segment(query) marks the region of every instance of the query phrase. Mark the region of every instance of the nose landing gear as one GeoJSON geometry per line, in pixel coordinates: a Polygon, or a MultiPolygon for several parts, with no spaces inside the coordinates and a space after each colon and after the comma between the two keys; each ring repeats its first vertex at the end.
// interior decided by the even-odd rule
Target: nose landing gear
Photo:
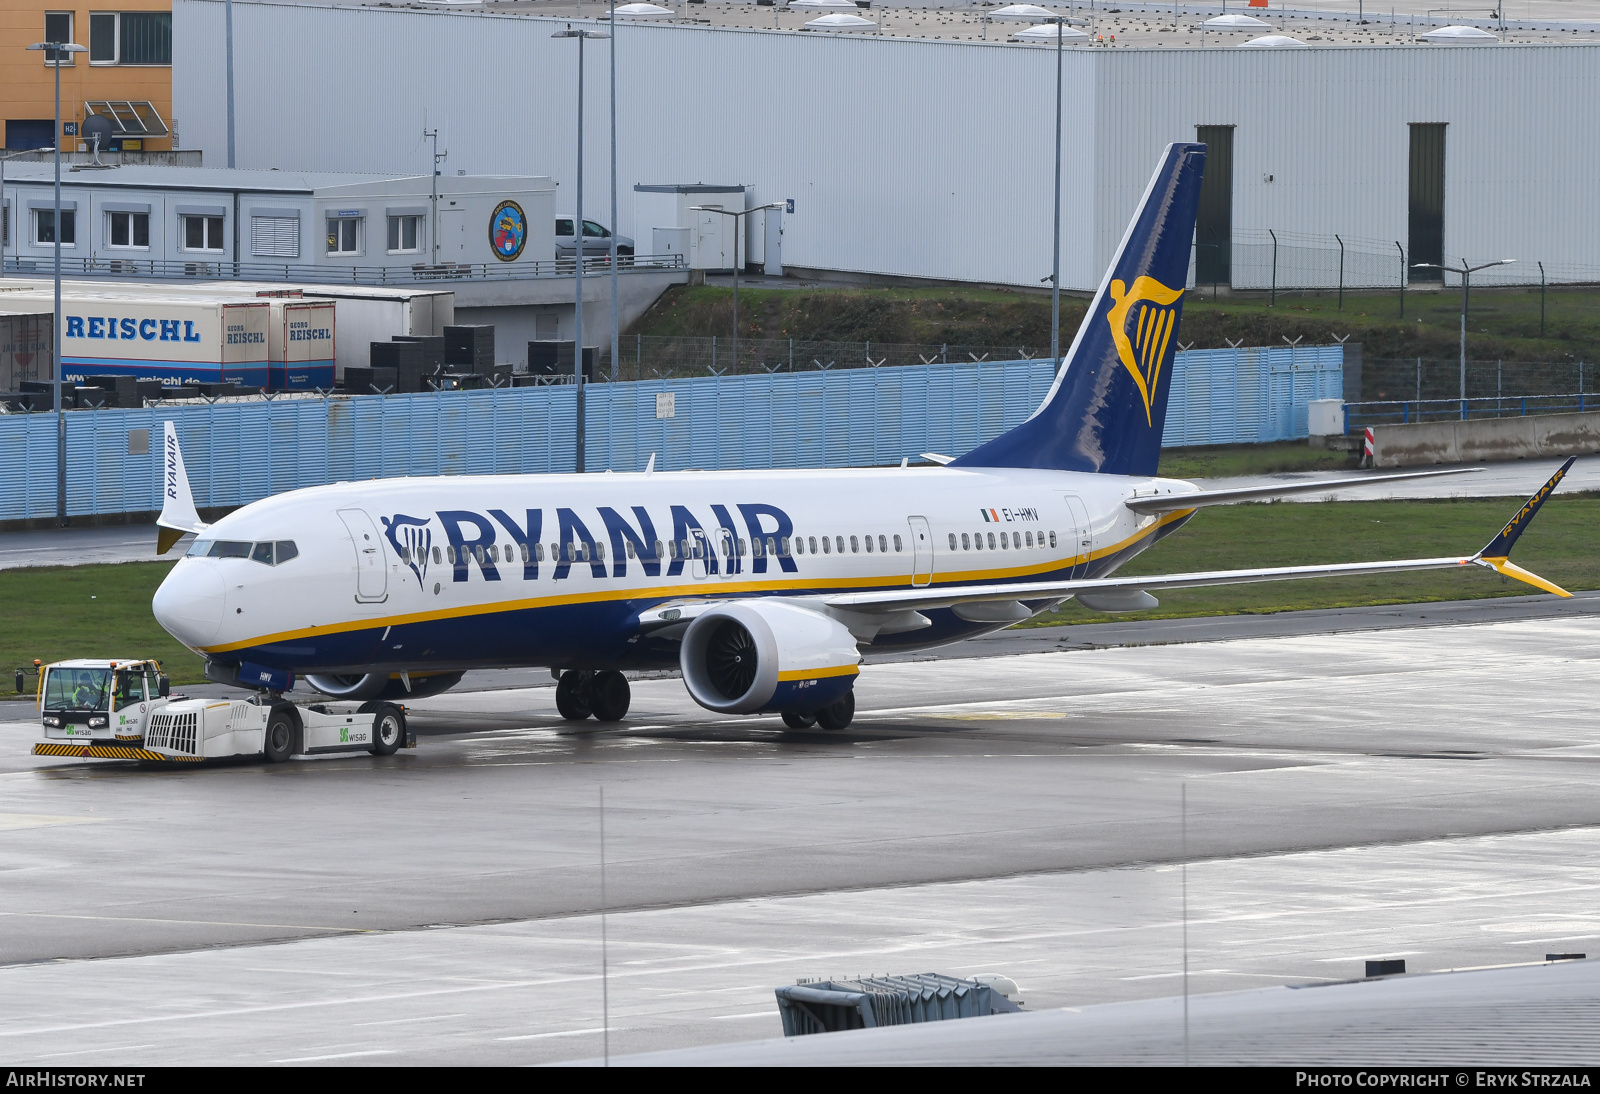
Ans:
{"type": "Polygon", "coordinates": [[[601,722],[614,722],[626,717],[631,701],[631,690],[625,676],[620,672],[612,670],[595,671],[581,670],[569,670],[561,674],[556,689],[556,706],[563,719],[570,721],[584,721],[591,715],[601,722]]]}

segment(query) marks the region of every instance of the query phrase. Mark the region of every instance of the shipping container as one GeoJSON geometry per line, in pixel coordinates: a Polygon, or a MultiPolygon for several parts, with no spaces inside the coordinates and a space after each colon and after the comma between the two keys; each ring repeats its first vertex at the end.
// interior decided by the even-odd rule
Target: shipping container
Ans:
{"type": "MultiPolygon", "coordinates": [[[[270,308],[267,302],[208,297],[164,298],[139,292],[112,290],[66,292],[64,285],[60,353],[63,380],[74,384],[91,375],[122,375],[159,379],[168,387],[195,382],[231,382],[262,388],[268,384],[268,336],[270,308]]],[[[0,312],[15,314],[54,313],[52,288],[31,283],[27,288],[0,294],[0,312]]],[[[37,367],[39,381],[54,378],[47,360],[37,367]]]]}

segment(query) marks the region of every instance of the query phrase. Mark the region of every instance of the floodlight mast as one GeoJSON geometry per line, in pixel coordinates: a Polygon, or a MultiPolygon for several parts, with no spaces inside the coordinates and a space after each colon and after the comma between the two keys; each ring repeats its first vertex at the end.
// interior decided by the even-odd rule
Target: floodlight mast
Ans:
{"type": "Polygon", "coordinates": [[[54,306],[52,344],[53,383],[52,388],[57,427],[57,520],[61,527],[67,527],[66,498],[66,431],[62,403],[62,374],[61,351],[63,339],[61,274],[61,241],[62,227],[60,146],[61,142],[60,69],[63,54],[87,52],[87,48],[76,43],[46,42],[25,46],[28,51],[46,51],[46,61],[54,67],[55,98],[54,177],[54,204],[52,230],[54,262],[54,306]]]}
{"type": "Polygon", "coordinates": [[[704,211],[716,213],[734,218],[733,283],[733,366],[736,374],[739,365],[738,350],[739,327],[738,316],[739,263],[739,223],[742,218],[756,212],[787,207],[787,202],[776,202],[737,211],[724,209],[719,206],[702,205],[689,207],[691,211],[704,211]]]}
{"type": "Polygon", "coordinates": [[[1412,268],[1424,268],[1457,273],[1462,276],[1462,303],[1460,319],[1459,396],[1461,419],[1467,418],[1466,372],[1466,324],[1468,311],[1470,278],[1471,274],[1480,270],[1516,262],[1515,258],[1506,258],[1470,267],[1463,259],[1462,265],[1458,267],[1432,263],[1414,263],[1412,268]]]}
{"type": "Polygon", "coordinates": [[[575,426],[575,472],[582,474],[585,469],[585,415],[583,361],[583,322],[582,317],[584,262],[583,233],[583,96],[584,40],[589,38],[604,39],[610,36],[604,32],[572,28],[570,23],[566,30],[553,33],[552,38],[574,38],[578,39],[577,96],[577,134],[576,191],[574,221],[575,297],[574,342],[575,426]]]}

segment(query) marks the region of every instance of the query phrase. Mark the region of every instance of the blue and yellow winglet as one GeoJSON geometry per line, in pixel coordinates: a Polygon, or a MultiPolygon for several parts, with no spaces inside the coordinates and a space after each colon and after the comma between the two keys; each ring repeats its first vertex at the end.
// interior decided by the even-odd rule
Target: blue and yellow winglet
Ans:
{"type": "Polygon", "coordinates": [[[1517,540],[1531,522],[1546,500],[1574,464],[1576,457],[1570,457],[1539,490],[1534,493],[1495,537],[1474,557],[1472,561],[1561,597],[1571,597],[1570,593],[1556,585],[1510,562],[1508,556],[1517,540]]]}

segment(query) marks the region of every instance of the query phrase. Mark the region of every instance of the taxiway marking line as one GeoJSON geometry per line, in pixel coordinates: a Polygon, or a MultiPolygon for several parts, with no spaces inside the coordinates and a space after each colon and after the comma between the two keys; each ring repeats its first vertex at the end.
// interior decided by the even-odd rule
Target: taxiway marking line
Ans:
{"type": "Polygon", "coordinates": [[[365,1050],[351,1052],[274,1060],[273,1063],[287,1063],[312,1062],[359,1057],[368,1057],[395,1054],[395,1050],[365,1050]]]}

